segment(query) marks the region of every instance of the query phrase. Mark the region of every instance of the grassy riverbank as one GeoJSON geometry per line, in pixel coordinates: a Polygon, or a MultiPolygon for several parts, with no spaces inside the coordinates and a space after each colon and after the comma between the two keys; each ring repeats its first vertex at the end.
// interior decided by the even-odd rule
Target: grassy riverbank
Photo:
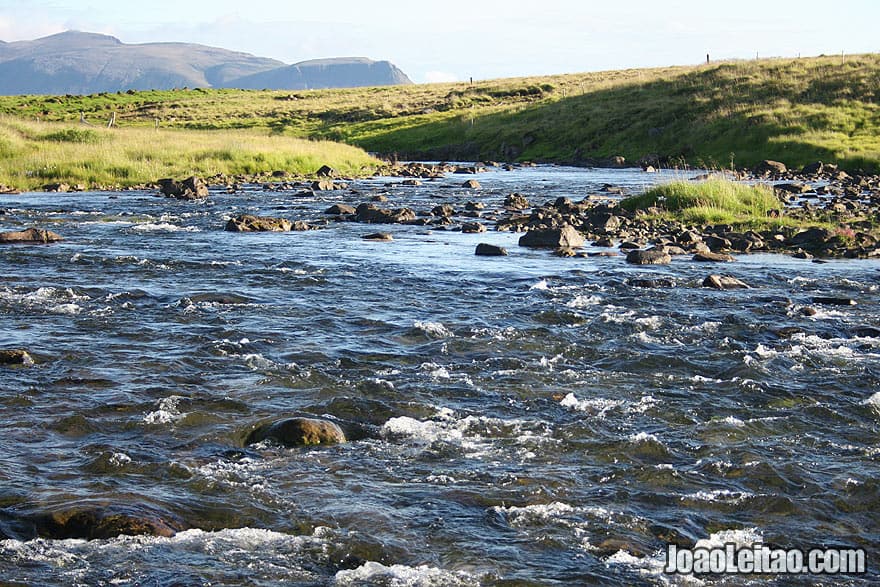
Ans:
{"type": "Polygon", "coordinates": [[[750,166],[768,157],[794,166],[818,160],[839,162],[845,168],[878,171],[880,161],[880,55],[868,55],[730,62],[689,67],[614,71],[466,83],[291,92],[220,90],[181,90],[57,97],[0,97],[0,112],[22,118],[77,122],[81,111],[94,123],[105,123],[114,112],[120,126],[152,126],[158,121],[163,128],[228,130],[250,128],[282,135],[340,141],[378,152],[416,158],[525,160],[579,162],[621,155],[631,162],[650,154],[705,167],[750,166]]]}
{"type": "Polygon", "coordinates": [[[122,187],[152,182],[164,177],[182,178],[189,175],[252,174],[281,170],[308,177],[325,163],[346,175],[362,175],[372,173],[380,163],[357,147],[324,141],[312,141],[286,136],[270,135],[264,130],[202,131],[140,127],[104,128],[73,124],[33,122],[3,116],[0,120],[0,182],[22,190],[36,189],[46,184],[61,182],[88,186],[122,187]]]}

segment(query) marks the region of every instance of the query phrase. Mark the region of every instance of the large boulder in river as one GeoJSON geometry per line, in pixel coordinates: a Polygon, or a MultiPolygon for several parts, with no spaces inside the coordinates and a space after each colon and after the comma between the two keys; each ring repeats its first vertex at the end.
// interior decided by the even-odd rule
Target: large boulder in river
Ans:
{"type": "Polygon", "coordinates": [[[329,420],[299,417],[295,417],[277,421],[257,427],[248,434],[245,440],[246,445],[262,442],[268,440],[288,447],[343,443],[347,441],[346,435],[340,426],[329,420]]]}
{"type": "Polygon", "coordinates": [[[410,222],[416,220],[416,215],[414,211],[408,208],[402,208],[393,210],[383,209],[373,204],[363,203],[356,208],[356,221],[366,223],[390,224],[410,222]]]}
{"type": "Polygon", "coordinates": [[[508,256],[508,251],[503,247],[486,243],[479,243],[476,248],[475,253],[476,256],[508,256]]]}
{"type": "Polygon", "coordinates": [[[704,287],[722,290],[743,289],[748,289],[751,287],[735,277],[724,275],[713,274],[706,277],[702,283],[703,288],[704,287]]]}
{"type": "Polygon", "coordinates": [[[48,230],[34,228],[30,228],[22,231],[17,231],[0,233],[0,244],[46,244],[63,240],[63,238],[58,234],[48,230]]]}
{"type": "Polygon", "coordinates": [[[548,229],[537,229],[529,231],[519,239],[519,246],[538,248],[549,248],[556,249],[561,247],[572,248],[583,246],[585,243],[585,238],[573,227],[568,224],[560,228],[548,229]]]}
{"type": "Polygon", "coordinates": [[[166,178],[158,180],[160,186],[160,190],[165,196],[180,199],[194,200],[207,198],[209,194],[207,185],[200,177],[192,176],[182,181],[166,178]]]}
{"type": "Polygon", "coordinates": [[[626,260],[627,263],[641,265],[652,265],[669,264],[672,260],[670,255],[665,249],[659,248],[653,248],[645,250],[639,249],[630,251],[627,255],[626,260]]]}
{"type": "Polygon", "coordinates": [[[283,232],[290,231],[294,225],[288,220],[283,218],[265,217],[249,215],[243,215],[229,220],[225,228],[226,231],[237,232],[283,232]]]}

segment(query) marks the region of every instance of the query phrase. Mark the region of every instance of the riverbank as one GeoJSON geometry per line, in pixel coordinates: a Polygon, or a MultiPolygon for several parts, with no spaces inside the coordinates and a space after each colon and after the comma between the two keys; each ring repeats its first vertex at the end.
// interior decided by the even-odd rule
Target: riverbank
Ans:
{"type": "Polygon", "coordinates": [[[270,134],[259,130],[229,130],[221,132],[136,127],[110,128],[84,125],[26,121],[4,116],[0,121],[0,191],[58,190],[62,184],[73,190],[95,189],[108,190],[150,185],[166,177],[241,175],[254,182],[273,177],[275,181],[299,177],[310,177],[325,164],[347,176],[360,177],[374,174],[382,163],[359,148],[328,141],[308,140],[270,134]]]}
{"type": "Polygon", "coordinates": [[[171,128],[226,130],[249,128],[294,137],[339,141],[400,159],[534,161],[583,165],[640,164],[710,168],[750,168],[764,159],[779,160],[795,168],[817,160],[838,162],[845,171],[880,171],[880,127],[875,89],[880,85],[880,54],[726,62],[699,66],[643,69],[458,83],[358,89],[287,92],[222,90],[176,90],[78,96],[0,96],[0,112],[21,118],[78,123],[81,112],[93,124],[105,124],[115,113],[118,125],[171,128]]]}

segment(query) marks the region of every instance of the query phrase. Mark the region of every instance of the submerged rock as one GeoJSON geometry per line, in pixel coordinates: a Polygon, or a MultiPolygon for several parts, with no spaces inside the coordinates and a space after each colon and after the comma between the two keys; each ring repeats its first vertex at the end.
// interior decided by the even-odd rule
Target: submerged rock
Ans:
{"type": "Polygon", "coordinates": [[[56,233],[48,230],[34,228],[30,228],[22,231],[17,231],[0,233],[0,244],[11,244],[15,243],[22,244],[46,244],[54,242],[62,241],[63,237],[56,233]]]}
{"type": "Polygon", "coordinates": [[[243,215],[229,220],[225,228],[226,231],[237,232],[281,232],[290,231],[294,225],[288,220],[283,218],[254,216],[252,215],[243,215]]]}
{"type": "Polygon", "coordinates": [[[812,298],[812,303],[816,304],[825,305],[848,306],[854,306],[858,304],[854,299],[840,297],[820,296],[816,296],[812,298]]]}
{"type": "Polygon", "coordinates": [[[644,265],[654,265],[669,264],[673,258],[663,249],[659,248],[654,248],[645,250],[638,249],[627,252],[626,262],[631,264],[644,265]]]}
{"type": "Polygon", "coordinates": [[[394,240],[392,234],[385,232],[380,232],[376,233],[373,233],[362,236],[362,239],[366,240],[375,241],[389,242],[394,240]]]}
{"type": "Polygon", "coordinates": [[[34,520],[38,536],[56,539],[66,539],[75,538],[88,540],[113,538],[122,535],[147,535],[169,537],[186,528],[185,524],[174,515],[148,506],[122,504],[102,505],[81,505],[36,516],[34,520]]]}
{"type": "Polygon", "coordinates": [[[738,279],[731,276],[713,274],[706,277],[702,283],[702,286],[721,290],[744,289],[750,289],[750,286],[738,279]]]}
{"type": "Polygon", "coordinates": [[[347,441],[346,436],[341,427],[332,421],[313,418],[296,417],[281,420],[268,424],[258,426],[248,434],[244,444],[249,445],[268,440],[288,447],[343,443],[347,441]]]}
{"type": "Polygon", "coordinates": [[[508,256],[508,251],[503,247],[486,243],[479,243],[476,248],[475,253],[476,256],[508,256]]]}
{"type": "Polygon", "coordinates": [[[538,248],[549,248],[556,249],[562,247],[572,248],[583,246],[586,242],[584,237],[573,227],[568,224],[560,228],[531,230],[521,237],[518,242],[519,246],[538,248]]]}
{"type": "Polygon", "coordinates": [[[34,364],[34,361],[30,354],[25,350],[19,349],[2,349],[0,352],[0,365],[17,365],[30,366],[34,364]]]}

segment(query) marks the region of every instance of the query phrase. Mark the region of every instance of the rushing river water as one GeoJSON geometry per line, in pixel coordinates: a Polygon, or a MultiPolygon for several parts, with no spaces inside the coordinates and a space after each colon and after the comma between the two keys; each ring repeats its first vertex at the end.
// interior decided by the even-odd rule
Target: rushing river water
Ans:
{"type": "Polygon", "coordinates": [[[578,201],[608,182],[635,191],[662,177],[629,170],[538,168],[480,174],[481,191],[461,189],[462,175],[416,187],[386,186],[387,179],[354,182],[349,190],[306,197],[290,192],[215,193],[208,203],[178,202],[142,192],[0,196],[0,229],[50,228],[66,238],[56,245],[0,247],[0,322],[4,348],[27,348],[37,361],[33,367],[0,367],[0,521],[11,536],[17,516],[72,504],[131,504],[174,514],[190,528],[173,536],[57,540],[17,536],[0,542],[0,582],[40,585],[416,585],[749,584],[748,577],[672,577],[662,573],[665,544],[693,545],[698,540],[793,547],[840,546],[866,548],[868,576],[772,579],[779,584],[867,584],[876,581],[880,517],[880,340],[869,327],[880,327],[880,264],[874,261],[836,261],[820,264],[774,255],[744,255],[720,268],[680,258],[663,267],[628,266],[622,257],[564,258],[515,246],[518,235],[492,231],[478,235],[394,225],[392,243],[361,240],[378,226],[340,222],[307,233],[224,233],[226,219],[245,212],[316,221],[332,203],[356,204],[384,192],[392,205],[426,210],[439,203],[480,200],[493,210],[514,190],[539,203],[564,195],[578,201]],[[243,436],[257,422],[305,413],[371,424],[370,437],[327,448],[243,447],[243,436]],[[706,274],[728,272],[754,288],[719,292],[699,286],[706,274]],[[512,255],[495,258],[473,256],[477,242],[504,245],[512,255]],[[632,281],[644,277],[674,279],[673,288],[638,288],[632,281]],[[815,306],[814,296],[852,297],[855,306],[815,306]]]}

